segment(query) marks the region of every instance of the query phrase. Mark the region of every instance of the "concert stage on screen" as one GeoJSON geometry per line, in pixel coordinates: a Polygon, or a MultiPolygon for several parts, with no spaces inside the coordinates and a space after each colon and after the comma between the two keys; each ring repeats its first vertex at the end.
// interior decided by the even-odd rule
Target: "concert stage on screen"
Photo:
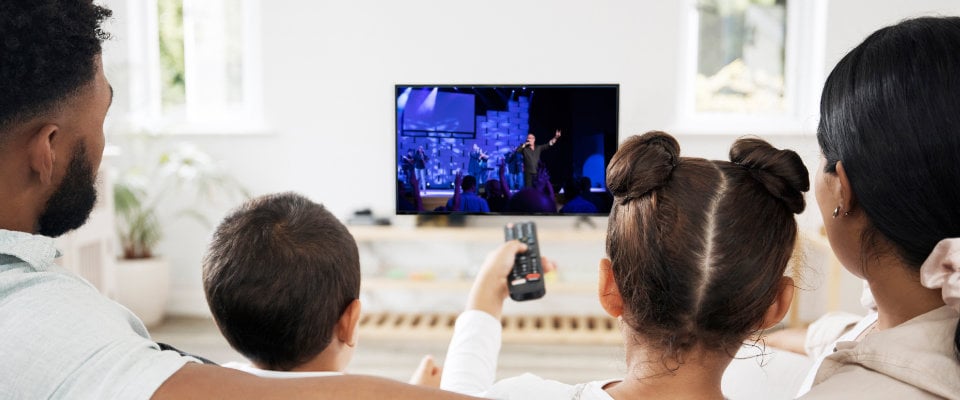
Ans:
{"type": "Polygon", "coordinates": [[[529,215],[608,215],[612,200],[606,189],[605,170],[618,144],[618,85],[395,85],[397,214],[446,214],[451,213],[529,215]]]}

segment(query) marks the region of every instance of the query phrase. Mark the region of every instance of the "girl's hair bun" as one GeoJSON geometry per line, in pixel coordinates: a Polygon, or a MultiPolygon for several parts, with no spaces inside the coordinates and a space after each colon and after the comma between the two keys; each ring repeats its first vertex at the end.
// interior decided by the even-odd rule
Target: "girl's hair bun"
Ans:
{"type": "Polygon", "coordinates": [[[625,202],[643,196],[649,192],[665,185],[670,179],[672,173],[678,162],[680,147],[675,138],[665,132],[657,131],[651,131],[642,135],[629,137],[620,147],[614,156],[607,170],[607,184],[611,194],[625,202]]]}
{"type": "Polygon", "coordinates": [[[730,161],[743,167],[750,171],[751,175],[762,184],[770,194],[779,199],[788,207],[791,212],[798,214],[804,210],[805,206],[804,194],[809,188],[809,175],[807,170],[798,154],[794,151],[777,149],[764,140],[757,138],[741,138],[732,145],[729,155],[730,161]]]}

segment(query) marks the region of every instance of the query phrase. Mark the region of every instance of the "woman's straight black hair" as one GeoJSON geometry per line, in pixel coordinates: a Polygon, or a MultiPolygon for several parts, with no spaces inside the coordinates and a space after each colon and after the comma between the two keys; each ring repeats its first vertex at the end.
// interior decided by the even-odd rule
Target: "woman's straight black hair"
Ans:
{"type": "MultiPolygon", "coordinates": [[[[878,234],[894,245],[899,257],[916,271],[941,239],[960,236],[960,102],[960,17],[923,17],[909,20],[879,30],[841,59],[828,77],[822,94],[817,138],[827,162],[825,172],[835,173],[838,160],[842,162],[859,205],[873,226],[864,236],[864,255],[870,250],[878,234]]],[[[960,328],[953,341],[960,358],[960,328]]]]}

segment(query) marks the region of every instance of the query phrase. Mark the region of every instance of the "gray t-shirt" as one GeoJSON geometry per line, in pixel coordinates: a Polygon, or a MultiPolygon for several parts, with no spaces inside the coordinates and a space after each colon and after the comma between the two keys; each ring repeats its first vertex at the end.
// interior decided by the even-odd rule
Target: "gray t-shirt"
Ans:
{"type": "Polygon", "coordinates": [[[149,399],[159,386],[186,363],[196,361],[172,351],[161,351],[151,340],[142,322],[127,309],[103,296],[89,283],[54,263],[54,258],[59,255],[51,238],[20,232],[0,230],[0,378],[0,399],[149,399]]]}

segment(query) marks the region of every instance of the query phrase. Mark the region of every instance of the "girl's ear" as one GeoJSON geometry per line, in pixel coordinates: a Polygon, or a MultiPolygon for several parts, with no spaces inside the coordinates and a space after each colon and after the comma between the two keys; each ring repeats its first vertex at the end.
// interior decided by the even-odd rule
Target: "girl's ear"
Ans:
{"type": "Polygon", "coordinates": [[[599,274],[598,295],[601,305],[608,314],[613,317],[620,317],[623,313],[623,301],[620,293],[615,281],[612,269],[612,264],[611,260],[607,258],[603,258],[600,262],[599,269],[599,274]]]}
{"type": "Polygon", "coordinates": [[[759,327],[760,330],[769,329],[784,319],[784,317],[789,309],[793,299],[795,288],[793,279],[789,277],[782,277],[779,283],[779,289],[774,301],[768,308],[764,315],[759,327]]]}

